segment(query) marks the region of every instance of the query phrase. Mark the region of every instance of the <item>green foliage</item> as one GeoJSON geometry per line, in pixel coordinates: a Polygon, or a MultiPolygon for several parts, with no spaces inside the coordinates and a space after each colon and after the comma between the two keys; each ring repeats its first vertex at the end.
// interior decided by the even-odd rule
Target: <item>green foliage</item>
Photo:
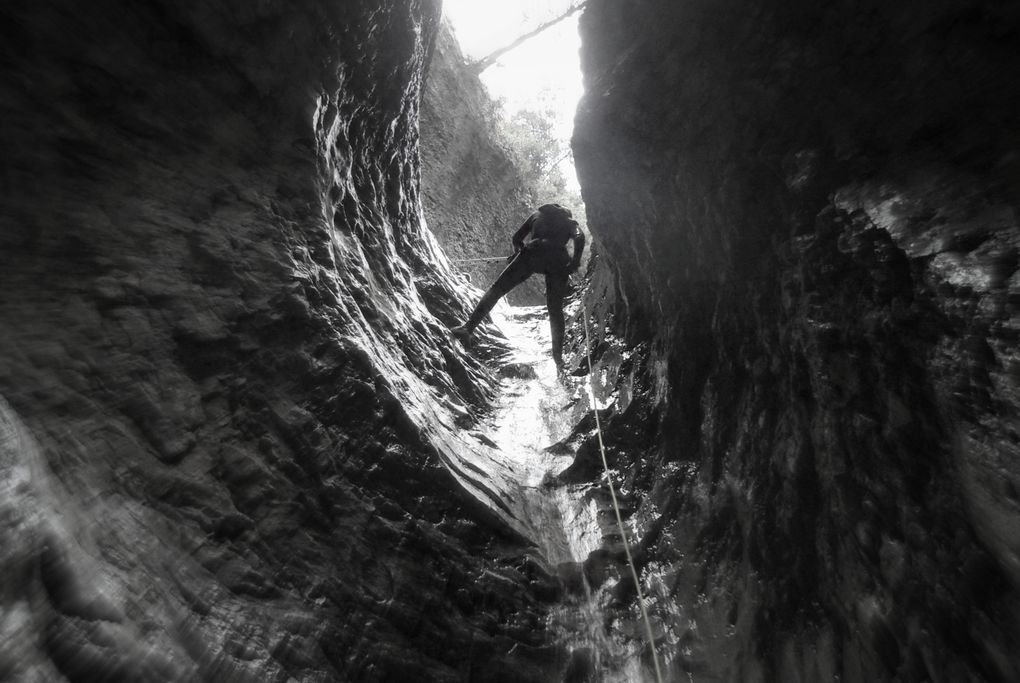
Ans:
{"type": "Polygon", "coordinates": [[[555,138],[552,132],[552,113],[526,110],[522,110],[515,113],[503,123],[501,134],[519,165],[530,177],[536,178],[547,174],[555,161],[563,152],[563,143],[555,138]]]}
{"type": "Polygon", "coordinates": [[[520,110],[509,116],[500,106],[494,113],[493,122],[497,137],[523,174],[525,188],[535,205],[553,202],[569,206],[573,211],[583,210],[579,193],[569,187],[563,168],[569,168],[572,156],[568,141],[556,137],[553,127],[555,115],[551,110],[520,110]]]}

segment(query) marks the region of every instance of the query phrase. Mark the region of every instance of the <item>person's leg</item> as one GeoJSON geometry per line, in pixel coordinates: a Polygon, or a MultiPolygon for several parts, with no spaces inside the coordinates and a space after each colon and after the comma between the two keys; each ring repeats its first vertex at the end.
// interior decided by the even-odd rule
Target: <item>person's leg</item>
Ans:
{"type": "Polygon", "coordinates": [[[563,368],[562,352],[565,329],[565,322],[563,310],[563,303],[567,292],[569,281],[569,275],[564,271],[554,271],[546,273],[546,298],[550,324],[552,355],[557,368],[563,368]]]}
{"type": "Polygon", "coordinates": [[[533,272],[530,262],[524,251],[517,254],[479,301],[468,320],[464,325],[454,329],[470,334],[492,309],[502,296],[527,279],[533,272]]]}

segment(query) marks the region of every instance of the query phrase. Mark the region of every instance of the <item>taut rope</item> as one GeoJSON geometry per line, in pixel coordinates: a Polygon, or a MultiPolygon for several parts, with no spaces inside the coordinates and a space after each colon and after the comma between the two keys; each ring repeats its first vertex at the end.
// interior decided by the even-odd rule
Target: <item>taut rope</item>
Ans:
{"type": "Polygon", "coordinates": [[[648,614],[644,604],[644,599],[637,571],[630,550],[609,468],[603,440],[593,377],[594,373],[594,368],[592,363],[588,316],[586,308],[582,299],[582,309],[584,320],[586,354],[588,359],[589,383],[594,410],[599,447],[605,474],[611,496],[612,503],[623,544],[626,557],[637,593],[637,601],[645,624],[652,653],[657,683],[663,683],[653,632],[648,614]]]}

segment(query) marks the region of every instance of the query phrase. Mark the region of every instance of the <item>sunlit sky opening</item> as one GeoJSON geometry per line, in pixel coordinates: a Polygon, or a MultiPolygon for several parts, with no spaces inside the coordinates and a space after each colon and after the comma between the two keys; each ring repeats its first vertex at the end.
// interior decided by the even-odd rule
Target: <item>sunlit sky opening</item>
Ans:
{"type": "MultiPolygon", "coordinates": [[[[502,56],[499,61],[482,73],[481,77],[493,98],[504,98],[508,114],[520,109],[551,110],[555,113],[555,133],[563,139],[570,140],[574,114],[582,89],[578,51],[581,44],[576,25],[579,13],[575,14],[502,56]]],[[[443,11],[452,24],[467,59],[476,60],[510,43],[522,34],[565,11],[572,4],[571,0],[443,0],[443,11]]]]}

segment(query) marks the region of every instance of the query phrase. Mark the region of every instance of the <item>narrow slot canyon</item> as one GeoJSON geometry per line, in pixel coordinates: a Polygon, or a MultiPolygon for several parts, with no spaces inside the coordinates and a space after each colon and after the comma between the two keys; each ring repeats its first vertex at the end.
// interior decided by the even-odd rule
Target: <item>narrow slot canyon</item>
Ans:
{"type": "Polygon", "coordinates": [[[566,306],[565,368],[554,366],[540,276],[499,305],[469,341],[453,337],[495,273],[459,263],[504,252],[511,234],[540,203],[489,129],[485,90],[460,51],[438,0],[69,2],[13,0],[0,6],[0,610],[0,682],[355,681],[1006,682],[1020,680],[1020,102],[1020,10],[1007,2],[807,2],[800,0],[588,0],[578,15],[583,86],[571,146],[590,240],[566,306]],[[642,594],[630,578],[625,539],[642,594]]]}

